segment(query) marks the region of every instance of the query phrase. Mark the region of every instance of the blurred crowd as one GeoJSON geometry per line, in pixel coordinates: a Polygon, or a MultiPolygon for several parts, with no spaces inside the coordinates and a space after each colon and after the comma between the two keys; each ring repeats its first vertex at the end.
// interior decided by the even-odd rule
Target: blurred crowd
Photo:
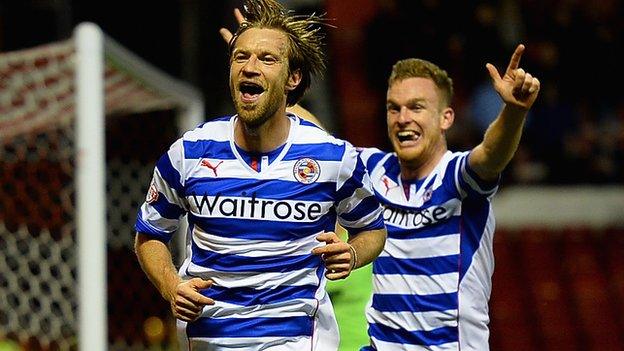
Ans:
{"type": "MultiPolygon", "coordinates": [[[[520,149],[503,178],[505,182],[562,184],[573,183],[622,183],[624,179],[624,99],[616,85],[624,80],[623,20],[624,0],[477,0],[471,1],[429,0],[282,0],[285,5],[299,13],[330,11],[338,6],[347,6],[353,17],[363,10],[364,3],[374,4],[374,13],[359,30],[365,38],[356,55],[348,56],[349,60],[359,60],[365,68],[367,88],[377,93],[376,116],[385,116],[384,105],[387,77],[394,62],[407,57],[418,57],[432,61],[448,71],[455,83],[456,124],[449,135],[450,147],[456,150],[468,149],[479,141],[483,131],[499,110],[500,101],[490,85],[484,63],[491,62],[502,70],[517,44],[524,43],[527,48],[521,64],[542,81],[541,95],[531,113],[520,149]]],[[[217,31],[220,26],[235,27],[232,8],[242,6],[242,0],[223,0],[206,2],[198,0],[167,2],[152,6],[150,16],[143,16],[144,5],[128,3],[122,12],[104,2],[86,6],[84,2],[73,0],[45,1],[25,0],[18,2],[0,2],[0,51],[16,50],[67,38],[76,24],[85,20],[97,22],[111,36],[158,67],[199,87],[204,93],[208,117],[228,112],[227,59],[223,43],[217,31]]],[[[336,72],[337,67],[346,63],[331,60],[331,51],[339,48],[329,45],[330,70],[309,95],[314,105],[313,111],[323,118],[329,130],[334,130],[333,122],[350,117],[336,111],[335,105],[350,103],[337,98],[336,72]]],[[[354,39],[347,16],[335,17],[337,29],[328,31],[330,37],[339,33],[348,40],[354,39]]],[[[385,133],[385,129],[379,124],[379,133],[385,133]]]]}
{"type": "Polygon", "coordinates": [[[394,61],[408,57],[418,57],[432,61],[448,71],[454,80],[456,93],[453,105],[456,111],[456,124],[449,136],[450,148],[466,149],[476,144],[487,126],[495,117],[500,107],[499,99],[490,84],[484,64],[489,61],[504,71],[509,56],[519,42],[528,46],[521,65],[541,80],[541,96],[531,112],[520,149],[504,178],[505,182],[562,184],[573,183],[620,183],[624,181],[624,99],[616,85],[624,79],[624,71],[620,66],[624,60],[622,0],[585,1],[577,0],[517,0],[460,2],[448,0],[379,0],[380,10],[365,28],[366,41],[365,54],[369,85],[384,99],[387,75],[394,61]]]}

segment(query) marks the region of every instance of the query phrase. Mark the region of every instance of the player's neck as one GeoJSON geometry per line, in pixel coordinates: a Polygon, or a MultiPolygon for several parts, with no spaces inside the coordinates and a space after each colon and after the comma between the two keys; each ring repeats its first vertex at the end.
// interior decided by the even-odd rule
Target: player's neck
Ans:
{"type": "Polygon", "coordinates": [[[264,153],[274,150],[285,143],[288,138],[291,120],[286,115],[284,110],[282,113],[277,114],[269,119],[260,126],[250,126],[237,119],[234,133],[235,143],[244,150],[249,152],[264,153]]]}
{"type": "Polygon", "coordinates": [[[444,146],[437,148],[435,152],[422,160],[417,160],[406,162],[400,159],[401,178],[405,180],[417,180],[426,178],[436,167],[448,149],[447,148],[445,143],[444,146]]]}

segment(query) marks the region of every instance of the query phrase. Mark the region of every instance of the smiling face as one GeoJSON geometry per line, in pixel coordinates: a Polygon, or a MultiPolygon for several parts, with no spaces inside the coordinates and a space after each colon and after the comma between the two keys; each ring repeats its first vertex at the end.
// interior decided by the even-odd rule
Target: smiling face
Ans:
{"type": "Polygon", "coordinates": [[[414,170],[424,168],[429,171],[430,166],[435,164],[447,149],[444,133],[453,123],[454,113],[452,109],[446,106],[439,90],[431,79],[418,77],[413,77],[395,81],[391,84],[387,92],[387,117],[388,133],[391,143],[401,162],[402,166],[410,168],[414,170]]]}
{"type": "Polygon", "coordinates": [[[251,28],[241,33],[236,40],[235,45],[232,51],[230,66],[230,88],[233,101],[241,121],[251,127],[258,127],[274,116],[285,110],[287,93],[295,88],[300,80],[300,74],[296,72],[289,74],[288,57],[288,42],[285,34],[279,30],[264,28],[251,28]]]}

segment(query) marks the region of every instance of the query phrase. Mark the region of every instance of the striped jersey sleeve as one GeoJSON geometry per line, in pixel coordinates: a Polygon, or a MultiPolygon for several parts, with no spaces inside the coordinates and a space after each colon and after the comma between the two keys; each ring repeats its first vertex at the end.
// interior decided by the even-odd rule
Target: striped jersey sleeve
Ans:
{"type": "Polygon", "coordinates": [[[337,190],[336,208],[338,216],[338,222],[342,226],[351,234],[356,234],[361,231],[379,229],[384,228],[382,210],[374,194],[370,178],[365,166],[356,149],[350,144],[345,142],[345,153],[338,176],[338,181],[336,182],[337,190]]]}
{"type": "Polygon", "coordinates": [[[470,166],[469,159],[470,152],[462,152],[457,156],[455,166],[455,184],[462,198],[471,197],[480,197],[491,198],[496,192],[498,188],[499,180],[493,181],[488,181],[482,180],[470,166]]]}
{"type": "Polygon", "coordinates": [[[182,139],[178,139],[170,148],[157,162],[145,201],[138,212],[135,228],[137,232],[144,233],[164,242],[168,242],[171,238],[173,234],[178,228],[179,220],[185,213],[187,209],[183,195],[184,179],[183,174],[184,148],[182,139]]]}
{"type": "Polygon", "coordinates": [[[358,147],[356,149],[367,170],[372,170],[375,166],[383,157],[387,155],[387,153],[380,150],[376,148],[366,148],[358,147]]]}

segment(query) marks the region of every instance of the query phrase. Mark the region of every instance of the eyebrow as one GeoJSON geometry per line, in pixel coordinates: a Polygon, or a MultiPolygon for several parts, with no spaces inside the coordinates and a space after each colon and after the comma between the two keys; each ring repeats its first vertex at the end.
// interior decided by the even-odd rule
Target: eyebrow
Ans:
{"type": "Polygon", "coordinates": [[[409,105],[419,103],[425,103],[428,101],[424,98],[412,98],[412,99],[407,100],[405,104],[401,104],[396,101],[392,99],[387,99],[386,103],[399,106],[400,105],[409,105]]]}
{"type": "MultiPolygon", "coordinates": [[[[273,51],[268,49],[260,49],[259,53],[258,51],[258,56],[267,55],[271,55],[277,57],[283,57],[287,55],[283,54],[278,50],[273,51]]],[[[232,55],[239,53],[250,53],[254,51],[254,49],[245,48],[237,47],[239,48],[235,48],[232,52],[232,55]]]]}

